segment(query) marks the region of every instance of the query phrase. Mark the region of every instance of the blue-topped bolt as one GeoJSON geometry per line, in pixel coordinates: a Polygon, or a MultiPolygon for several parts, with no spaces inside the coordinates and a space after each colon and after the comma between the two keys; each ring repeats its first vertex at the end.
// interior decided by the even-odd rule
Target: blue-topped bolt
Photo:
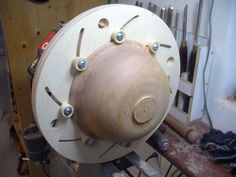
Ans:
{"type": "Polygon", "coordinates": [[[67,118],[69,118],[73,115],[74,111],[74,108],[70,105],[66,103],[63,103],[60,108],[60,110],[63,116],[67,118]]]}
{"type": "Polygon", "coordinates": [[[64,114],[66,117],[71,115],[73,110],[72,109],[71,107],[66,107],[64,110],[64,114]]]}
{"type": "Polygon", "coordinates": [[[84,71],[87,67],[87,62],[86,58],[80,57],[76,57],[73,61],[73,65],[76,70],[82,72],[80,71],[84,71]]]}
{"type": "Polygon", "coordinates": [[[85,68],[86,68],[87,63],[86,62],[85,60],[79,60],[77,64],[79,69],[82,70],[85,68]]]}
{"type": "Polygon", "coordinates": [[[125,36],[124,32],[120,31],[116,34],[116,37],[117,41],[122,41],[123,40],[125,36]]]}
{"type": "Polygon", "coordinates": [[[117,31],[115,31],[112,33],[112,37],[113,41],[119,44],[123,43],[125,39],[125,33],[121,30],[117,31]]]}
{"type": "Polygon", "coordinates": [[[94,144],[94,139],[91,137],[87,137],[85,141],[85,144],[90,146],[94,144]]]}

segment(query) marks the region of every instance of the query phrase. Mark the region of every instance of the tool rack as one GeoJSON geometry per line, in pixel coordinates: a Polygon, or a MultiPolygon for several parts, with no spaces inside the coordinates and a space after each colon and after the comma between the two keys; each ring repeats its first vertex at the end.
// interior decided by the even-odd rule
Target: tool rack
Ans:
{"type": "MultiPolygon", "coordinates": [[[[181,76],[178,90],[186,95],[190,97],[189,105],[188,109],[188,113],[184,112],[181,108],[181,105],[183,105],[182,101],[180,98],[179,101],[178,106],[173,105],[169,113],[170,115],[174,117],[178,120],[186,125],[192,124],[201,119],[204,115],[205,111],[204,104],[203,81],[203,77],[204,67],[207,59],[207,55],[208,47],[206,46],[201,46],[198,48],[196,62],[194,72],[193,81],[192,83],[188,81],[187,82],[187,77],[188,73],[186,72],[181,76]]],[[[209,75],[211,71],[212,60],[214,52],[213,53],[213,49],[211,46],[210,52],[209,59],[205,73],[206,78],[205,83],[205,89],[207,93],[209,75]]]]}

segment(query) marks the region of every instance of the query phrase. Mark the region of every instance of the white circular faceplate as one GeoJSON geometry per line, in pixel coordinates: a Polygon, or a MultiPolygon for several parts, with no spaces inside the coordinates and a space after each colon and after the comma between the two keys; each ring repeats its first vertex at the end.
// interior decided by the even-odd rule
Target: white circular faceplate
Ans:
{"type": "Polygon", "coordinates": [[[105,5],[89,10],[76,17],[66,24],[56,35],[50,43],[46,50],[43,54],[37,68],[33,83],[32,98],[32,102],[35,119],[42,133],[52,147],[59,153],[69,159],[84,163],[97,163],[104,162],[116,159],[128,153],[151,136],[156,129],[141,139],[134,142],[128,147],[122,146],[105,141],[96,139],[92,145],[87,145],[85,142],[86,137],[83,132],[79,129],[75,118],[66,118],[61,115],[60,110],[60,103],[69,103],[69,95],[71,86],[74,78],[77,73],[72,66],[73,59],[78,57],[78,45],[80,42],[80,56],[86,58],[94,51],[105,44],[111,42],[111,36],[114,31],[121,29],[125,34],[126,39],[133,40],[145,45],[156,40],[161,45],[156,53],[152,54],[163,68],[169,79],[170,93],[169,105],[163,120],[170,108],[174,99],[178,85],[180,68],[178,48],[175,40],[167,25],[157,16],[146,9],[134,6],[124,5],[105,5]],[[83,28],[83,34],[82,41],[79,42],[81,32],[83,28]],[[174,59],[171,63],[166,63],[170,57],[174,59]]]}

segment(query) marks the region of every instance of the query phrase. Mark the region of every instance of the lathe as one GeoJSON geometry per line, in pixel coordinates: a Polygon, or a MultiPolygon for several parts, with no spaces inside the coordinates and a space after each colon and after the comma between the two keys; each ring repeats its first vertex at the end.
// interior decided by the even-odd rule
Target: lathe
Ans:
{"type": "MultiPolygon", "coordinates": [[[[178,49],[175,39],[167,25],[157,16],[148,10],[139,7],[126,5],[104,5],[87,11],[74,18],[63,26],[52,39],[40,58],[34,77],[32,87],[32,100],[33,110],[36,122],[45,139],[56,152],[66,158],[76,162],[90,164],[97,164],[105,162],[110,162],[125,156],[147,176],[156,176],[160,174],[153,169],[144,167],[141,162],[149,166],[135,153],[130,153],[147,140],[157,129],[163,121],[173,102],[178,86],[180,67],[178,49]]],[[[26,142],[36,134],[37,128],[34,132],[29,130],[25,132],[26,142]]]]}

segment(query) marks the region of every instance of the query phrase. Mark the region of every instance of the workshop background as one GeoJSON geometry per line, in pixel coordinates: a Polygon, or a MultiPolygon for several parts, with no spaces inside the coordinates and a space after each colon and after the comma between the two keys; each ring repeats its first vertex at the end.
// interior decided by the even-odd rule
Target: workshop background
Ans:
{"type": "MultiPolygon", "coordinates": [[[[214,127],[220,129],[224,131],[230,131],[228,130],[236,131],[235,122],[235,100],[233,97],[236,91],[236,83],[234,71],[235,62],[234,57],[234,52],[236,48],[234,44],[234,40],[232,40],[236,38],[235,18],[236,12],[234,9],[236,6],[236,2],[232,0],[228,0],[224,1],[216,0],[214,4],[214,8],[212,16],[212,46],[214,49],[214,59],[212,63],[211,69],[212,71],[210,75],[208,92],[207,97],[207,101],[209,106],[209,111],[211,115],[214,127]]],[[[183,20],[183,13],[185,4],[188,4],[188,22],[187,29],[188,33],[187,38],[189,43],[192,43],[195,31],[197,11],[199,0],[150,0],[151,1],[143,1],[143,6],[147,8],[149,2],[156,4],[160,7],[167,7],[170,5],[172,5],[181,12],[180,18],[180,22],[183,20]]],[[[204,39],[200,39],[202,45],[206,44],[204,38],[208,38],[209,32],[208,28],[209,16],[209,10],[211,1],[205,0],[203,5],[201,22],[200,29],[200,36],[204,39]]],[[[135,4],[135,1],[124,0],[120,0],[119,3],[135,4]]],[[[178,35],[179,44],[182,37],[181,31],[178,35]]],[[[178,27],[182,32],[182,22],[178,27]]]]}
{"type": "MultiPolygon", "coordinates": [[[[11,177],[18,176],[17,171],[19,149],[18,144],[14,141],[14,137],[10,137],[9,130],[13,123],[15,127],[17,136],[21,137],[24,129],[29,126],[33,119],[33,115],[31,105],[31,93],[30,78],[27,72],[28,67],[36,56],[38,47],[50,31],[58,28],[58,21],[68,21],[77,15],[89,9],[100,5],[107,4],[107,1],[103,0],[86,1],[80,0],[51,0],[44,2],[37,2],[37,0],[0,0],[0,14],[1,18],[0,25],[0,133],[2,136],[0,140],[0,177],[11,177]]],[[[236,133],[236,88],[235,69],[236,63],[235,56],[236,46],[234,42],[236,38],[236,0],[215,0],[212,15],[212,40],[211,44],[213,56],[209,68],[209,74],[206,99],[211,120],[214,128],[226,132],[231,131],[236,133]]],[[[182,38],[182,25],[184,8],[187,3],[188,7],[187,39],[189,46],[189,55],[191,52],[191,46],[194,42],[194,37],[196,25],[196,19],[198,11],[199,0],[153,0],[145,1],[140,0],[139,2],[143,2],[143,7],[147,9],[149,3],[155,4],[159,7],[168,7],[171,5],[180,12],[177,39],[178,46],[182,38]]],[[[207,40],[209,36],[209,11],[212,0],[205,0],[203,5],[200,29],[200,41],[201,45],[207,46],[207,40]]],[[[150,164],[164,176],[169,169],[169,176],[177,176],[181,173],[174,167],[170,167],[171,163],[159,154],[158,157],[150,160],[150,164]]],[[[144,145],[137,148],[136,152],[145,159],[151,155],[155,150],[145,143],[144,145]]],[[[45,175],[41,169],[35,163],[29,162],[29,169],[32,177],[40,177],[45,175]]],[[[111,3],[117,3],[135,5],[136,0],[112,0],[111,3]]],[[[197,171],[201,171],[197,165],[196,158],[192,158],[192,168],[197,171]]],[[[134,176],[138,176],[139,170],[133,167],[128,168],[134,176]]],[[[207,114],[203,111],[204,113],[202,121],[209,123],[207,114]]],[[[191,152],[191,149],[184,149],[187,145],[183,143],[180,148],[187,152],[191,152]]],[[[90,169],[86,176],[93,176],[94,172],[90,169]]],[[[57,171],[57,173],[64,173],[62,166],[62,169],[57,171]]]]}

